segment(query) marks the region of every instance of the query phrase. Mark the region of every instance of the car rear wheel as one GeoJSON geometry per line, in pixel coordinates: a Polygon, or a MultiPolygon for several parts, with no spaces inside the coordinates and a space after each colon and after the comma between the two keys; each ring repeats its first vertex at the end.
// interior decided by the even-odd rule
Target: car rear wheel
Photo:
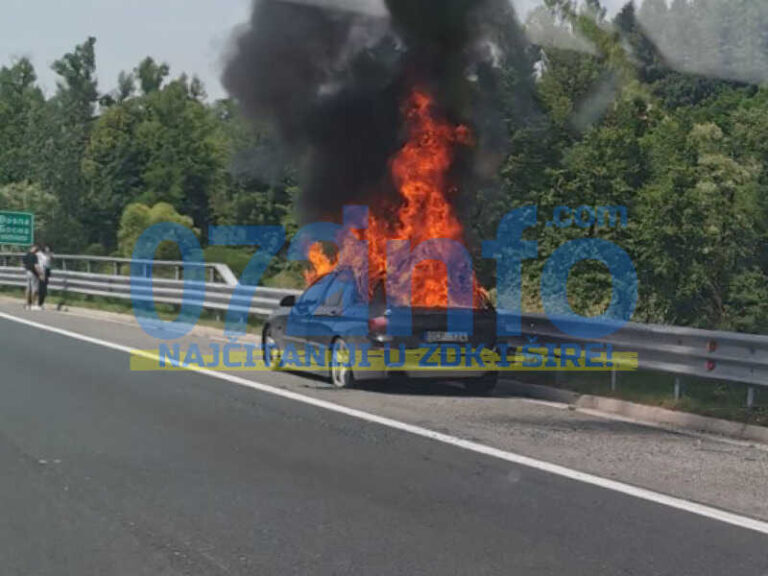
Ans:
{"type": "MultiPolygon", "coordinates": [[[[492,394],[498,385],[499,376],[499,372],[489,372],[484,374],[479,378],[471,380],[465,381],[465,388],[470,395],[483,396],[488,396],[492,394]]],[[[500,352],[499,348],[494,344],[488,348],[491,351],[498,355],[500,352]]]]}
{"type": "Polygon", "coordinates": [[[352,388],[355,383],[353,371],[350,366],[351,356],[349,347],[342,338],[337,338],[332,345],[332,353],[330,373],[331,382],[337,389],[345,389],[352,388]]]}
{"type": "Polygon", "coordinates": [[[499,377],[498,373],[491,373],[475,380],[470,380],[464,383],[465,388],[470,394],[478,396],[490,396],[497,387],[499,377]]]}

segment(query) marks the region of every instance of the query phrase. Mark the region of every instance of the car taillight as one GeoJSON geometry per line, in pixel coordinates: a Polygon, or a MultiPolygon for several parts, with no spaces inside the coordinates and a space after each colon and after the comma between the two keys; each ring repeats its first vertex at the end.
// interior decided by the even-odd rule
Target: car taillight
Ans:
{"type": "Polygon", "coordinates": [[[388,327],[388,319],[385,315],[369,319],[369,330],[372,335],[386,335],[388,327]]]}

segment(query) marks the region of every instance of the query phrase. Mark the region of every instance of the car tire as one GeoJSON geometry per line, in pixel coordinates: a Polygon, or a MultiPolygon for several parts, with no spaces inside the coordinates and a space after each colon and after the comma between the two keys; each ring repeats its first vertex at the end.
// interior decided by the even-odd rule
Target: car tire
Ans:
{"type": "Polygon", "coordinates": [[[488,396],[493,393],[497,386],[499,377],[498,373],[493,373],[482,376],[481,378],[473,380],[466,381],[464,385],[467,392],[476,396],[488,396]]]}
{"type": "Polygon", "coordinates": [[[279,370],[282,357],[282,351],[272,334],[272,329],[270,325],[267,325],[264,329],[262,336],[262,346],[263,360],[268,370],[275,371],[279,370]],[[269,363],[267,357],[268,349],[267,344],[271,344],[269,350],[270,354],[269,363]]]}
{"type": "Polygon", "coordinates": [[[343,338],[336,338],[333,342],[331,348],[332,353],[331,356],[330,377],[331,383],[336,389],[349,389],[355,387],[355,380],[352,368],[341,365],[336,365],[338,359],[338,364],[342,364],[347,363],[349,356],[349,347],[343,338]]]}

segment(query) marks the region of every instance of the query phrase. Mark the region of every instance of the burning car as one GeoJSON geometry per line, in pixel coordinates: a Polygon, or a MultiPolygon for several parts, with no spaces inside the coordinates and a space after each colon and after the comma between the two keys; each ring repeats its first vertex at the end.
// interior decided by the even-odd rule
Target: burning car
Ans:
{"type": "Polygon", "coordinates": [[[352,270],[344,268],[333,272],[314,283],[300,298],[290,296],[284,299],[279,310],[268,319],[262,334],[263,350],[266,363],[273,368],[280,367],[285,349],[304,350],[311,348],[319,351],[318,357],[323,358],[316,366],[317,373],[329,376],[333,385],[339,388],[351,388],[359,381],[384,379],[399,376],[460,381],[471,393],[485,395],[494,390],[499,375],[490,367],[486,370],[463,368],[447,371],[440,367],[430,370],[413,366],[392,368],[388,365],[362,367],[359,359],[349,362],[349,355],[361,350],[372,351],[374,355],[384,350],[414,350],[445,345],[493,351],[496,332],[496,312],[487,300],[480,306],[471,309],[472,326],[470,331],[456,332],[449,329],[449,309],[433,307],[409,308],[407,317],[410,324],[407,331],[390,330],[393,322],[398,322],[398,310],[388,305],[383,285],[379,285],[370,300],[360,293],[352,270]],[[391,336],[392,332],[410,335],[391,336]]]}
{"type": "MultiPolygon", "coordinates": [[[[449,173],[458,147],[472,145],[472,135],[467,127],[452,124],[440,115],[428,90],[417,86],[405,101],[401,111],[407,131],[407,140],[390,161],[391,178],[399,194],[398,205],[372,207],[366,228],[347,234],[338,241],[338,256],[334,259],[327,254],[322,244],[315,242],[308,251],[310,267],[305,275],[309,287],[299,300],[289,297],[267,323],[263,335],[265,358],[274,360],[287,345],[312,345],[341,355],[362,345],[414,349],[425,344],[459,344],[493,349],[496,332],[495,314],[484,291],[475,279],[470,262],[448,271],[452,248],[463,246],[464,230],[449,199],[451,188],[449,173]],[[472,312],[472,330],[456,332],[448,329],[449,312],[462,306],[449,292],[448,274],[461,277],[467,298],[463,299],[463,308],[472,312]],[[393,266],[390,250],[392,241],[403,242],[408,250],[400,266],[393,266]],[[390,330],[393,319],[402,318],[398,312],[407,307],[408,331],[390,330]],[[429,254],[418,257],[419,246],[432,247],[429,254]]],[[[329,374],[336,387],[345,388],[362,379],[377,379],[391,375],[389,370],[356,370],[342,362],[330,362],[329,374]]],[[[456,370],[449,374],[451,379],[460,378],[474,393],[487,393],[494,389],[497,379],[495,371],[456,370]]],[[[404,373],[411,377],[446,377],[446,372],[417,371],[404,373]]]]}

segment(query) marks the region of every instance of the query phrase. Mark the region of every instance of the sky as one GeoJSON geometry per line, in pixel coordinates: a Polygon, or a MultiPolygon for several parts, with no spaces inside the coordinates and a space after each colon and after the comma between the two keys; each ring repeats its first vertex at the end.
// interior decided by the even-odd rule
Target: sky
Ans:
{"type": "MultiPolygon", "coordinates": [[[[10,64],[14,59],[25,56],[33,61],[42,87],[50,94],[56,89],[56,78],[50,67],[51,63],[90,36],[96,36],[97,68],[100,92],[108,92],[114,89],[119,71],[131,70],[147,55],[168,63],[174,76],[183,72],[200,77],[205,83],[209,97],[214,99],[226,96],[219,80],[225,54],[234,29],[249,20],[251,0],[3,0],[2,18],[0,22],[0,65],[10,64]]],[[[513,0],[521,13],[526,13],[540,0],[513,0]]],[[[622,5],[625,0],[606,0],[605,4],[613,10],[622,5]]],[[[343,0],[349,3],[377,4],[383,0],[343,0]]]]}

